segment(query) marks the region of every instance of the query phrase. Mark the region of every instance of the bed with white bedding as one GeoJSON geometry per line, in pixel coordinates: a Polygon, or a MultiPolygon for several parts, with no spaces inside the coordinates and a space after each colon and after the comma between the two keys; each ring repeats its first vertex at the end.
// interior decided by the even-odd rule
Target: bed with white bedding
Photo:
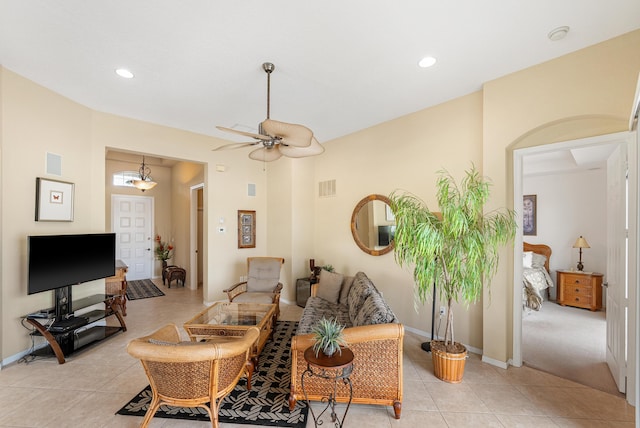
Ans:
{"type": "Polygon", "coordinates": [[[554,286],[553,280],[549,274],[549,263],[552,251],[549,246],[542,244],[530,244],[525,242],[523,245],[523,306],[538,311],[542,306],[544,299],[543,297],[545,293],[548,299],[550,295],[549,289],[554,286]]]}

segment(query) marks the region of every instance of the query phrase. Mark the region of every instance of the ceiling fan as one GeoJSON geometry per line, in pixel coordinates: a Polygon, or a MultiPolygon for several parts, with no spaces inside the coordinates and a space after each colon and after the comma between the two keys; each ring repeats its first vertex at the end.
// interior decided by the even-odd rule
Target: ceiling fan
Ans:
{"type": "Polygon", "coordinates": [[[229,132],[252,138],[257,141],[227,144],[213,149],[214,151],[228,149],[232,149],[262,145],[249,153],[249,158],[260,161],[270,162],[278,159],[283,156],[294,158],[298,158],[317,155],[324,152],[324,148],[317,140],[310,129],[303,125],[286,123],[270,119],[270,77],[275,68],[274,64],[266,62],[261,66],[267,75],[267,118],[259,124],[258,134],[220,126],[216,126],[221,131],[229,132]]]}

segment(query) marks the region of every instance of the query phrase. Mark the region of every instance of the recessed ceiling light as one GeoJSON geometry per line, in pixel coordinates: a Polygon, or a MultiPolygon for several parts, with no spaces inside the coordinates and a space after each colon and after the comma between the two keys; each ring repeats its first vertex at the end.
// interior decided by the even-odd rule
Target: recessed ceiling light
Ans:
{"type": "Polygon", "coordinates": [[[427,68],[433,66],[436,62],[437,61],[436,58],[429,56],[422,58],[418,63],[419,67],[423,68],[427,68]]]}
{"type": "Polygon", "coordinates": [[[549,32],[548,34],[548,38],[552,41],[558,41],[566,37],[570,29],[570,27],[566,26],[562,26],[557,28],[556,28],[549,32]]]}
{"type": "Polygon", "coordinates": [[[117,74],[121,77],[128,79],[130,79],[134,77],[134,74],[130,71],[127,69],[123,68],[119,68],[115,70],[116,74],[117,74]]]}

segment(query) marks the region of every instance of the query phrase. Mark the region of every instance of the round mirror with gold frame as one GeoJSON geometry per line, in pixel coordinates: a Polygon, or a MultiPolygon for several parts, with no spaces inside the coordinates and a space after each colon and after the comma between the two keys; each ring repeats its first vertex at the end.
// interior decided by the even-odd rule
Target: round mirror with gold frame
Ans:
{"type": "Polygon", "coordinates": [[[351,230],[354,240],[360,249],[370,255],[377,256],[385,254],[393,250],[394,246],[393,238],[395,233],[395,219],[390,207],[391,202],[387,196],[376,194],[371,194],[360,200],[354,209],[351,220],[351,230]]]}

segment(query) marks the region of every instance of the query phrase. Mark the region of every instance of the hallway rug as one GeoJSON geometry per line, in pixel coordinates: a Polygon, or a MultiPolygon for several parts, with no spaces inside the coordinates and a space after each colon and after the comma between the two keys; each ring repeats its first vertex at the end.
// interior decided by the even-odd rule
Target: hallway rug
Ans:
{"type": "Polygon", "coordinates": [[[128,300],[134,300],[155,297],[162,296],[166,295],[149,279],[144,279],[142,280],[135,280],[127,281],[127,289],[126,294],[128,300]]]}
{"type": "MultiPolygon", "coordinates": [[[[288,401],[290,382],[290,340],[297,328],[297,322],[289,321],[278,321],[275,327],[272,340],[268,341],[260,356],[258,369],[253,375],[251,392],[246,390],[246,378],[241,379],[232,392],[224,398],[219,413],[219,422],[227,423],[296,428],[305,428],[309,409],[304,401],[298,401],[293,412],[289,412],[288,401]]],[[[153,417],[208,421],[210,420],[204,409],[175,407],[162,405],[153,417]]],[[[144,416],[151,400],[151,391],[149,385],[116,413],[121,415],[144,416]]]]}

